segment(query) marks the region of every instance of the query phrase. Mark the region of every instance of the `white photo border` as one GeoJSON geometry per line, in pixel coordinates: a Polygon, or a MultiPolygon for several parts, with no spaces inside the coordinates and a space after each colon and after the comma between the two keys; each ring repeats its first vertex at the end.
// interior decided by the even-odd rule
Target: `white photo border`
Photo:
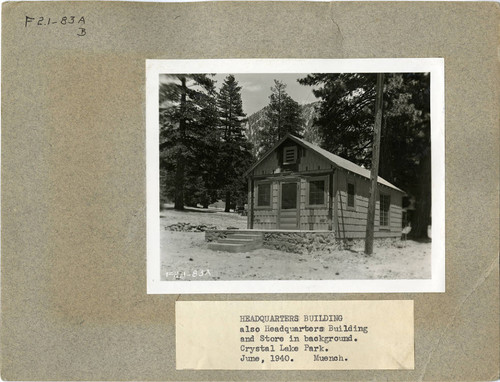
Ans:
{"type": "Polygon", "coordinates": [[[146,138],[147,224],[147,294],[153,294],[285,293],[398,293],[421,292],[445,292],[445,103],[444,58],[403,58],[383,59],[220,59],[198,60],[162,60],[150,59],[146,60],[146,138]],[[431,279],[369,280],[284,280],[208,281],[160,281],[160,231],[159,196],[159,75],[163,73],[380,73],[399,73],[430,72],[432,192],[432,224],[431,279]]]}

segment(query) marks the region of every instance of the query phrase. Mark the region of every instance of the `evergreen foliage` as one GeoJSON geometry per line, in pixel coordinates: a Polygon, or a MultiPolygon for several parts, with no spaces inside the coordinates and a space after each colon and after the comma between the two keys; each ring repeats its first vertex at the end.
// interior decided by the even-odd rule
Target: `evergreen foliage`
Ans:
{"type": "Polygon", "coordinates": [[[252,162],[251,148],[243,130],[243,125],[246,120],[242,107],[240,88],[232,75],[227,77],[218,93],[209,74],[176,74],[162,76],[159,92],[160,100],[160,170],[161,180],[160,201],[173,200],[175,209],[182,210],[186,206],[196,206],[200,204],[205,207],[222,197],[226,198],[226,211],[236,203],[243,205],[246,200],[246,183],[242,175],[252,162]]]}
{"type": "Polygon", "coordinates": [[[195,205],[200,201],[208,206],[207,202],[215,200],[213,189],[215,181],[213,174],[215,172],[212,158],[217,147],[217,111],[215,103],[215,90],[214,83],[208,74],[177,74],[173,75],[163,75],[160,87],[160,167],[164,175],[162,182],[162,194],[168,198],[174,200],[174,209],[183,210],[185,205],[195,205]]]}
{"type": "MultiPolygon", "coordinates": [[[[427,227],[430,223],[431,198],[430,131],[430,76],[426,73],[395,73],[386,75],[384,97],[379,175],[403,189],[416,200],[416,213],[411,217],[413,238],[426,238],[427,227]]],[[[320,101],[317,110],[318,114],[315,123],[322,138],[322,147],[359,165],[370,167],[372,147],[376,74],[346,73],[342,74],[311,74],[299,80],[300,84],[314,86],[313,93],[320,101]]]]}
{"type": "Polygon", "coordinates": [[[271,87],[271,94],[269,97],[270,102],[266,108],[266,111],[263,129],[259,131],[259,142],[262,147],[260,152],[264,153],[288,133],[301,137],[303,129],[304,121],[302,115],[302,110],[299,104],[288,95],[286,91],[286,84],[274,79],[274,87],[271,87]]]}
{"type": "Polygon", "coordinates": [[[246,181],[243,177],[243,173],[251,164],[253,160],[250,144],[244,132],[244,125],[246,121],[246,115],[243,111],[241,95],[241,88],[238,84],[233,75],[228,75],[224,81],[219,92],[217,101],[219,113],[221,134],[222,139],[220,144],[219,163],[220,195],[225,201],[225,210],[228,211],[237,204],[241,205],[245,203],[247,190],[246,189],[246,181]]]}
{"type": "MultiPolygon", "coordinates": [[[[376,74],[345,73],[341,74],[311,74],[299,80],[301,84],[313,87],[312,91],[318,99],[318,103],[301,106],[287,94],[285,84],[275,79],[269,98],[269,103],[259,114],[258,120],[252,128],[254,147],[249,142],[245,128],[246,119],[241,98],[241,88],[233,75],[227,75],[218,92],[210,74],[186,74],[162,75],[160,89],[160,155],[161,199],[173,200],[176,209],[200,204],[205,207],[219,199],[226,199],[226,210],[245,203],[247,196],[246,180],[242,176],[255,160],[251,152],[261,155],[288,133],[319,143],[325,149],[368,168],[371,162],[376,74]]],[[[430,123],[430,75],[425,73],[395,73],[386,75],[381,138],[380,175],[404,190],[415,199],[416,212],[411,218],[413,237],[425,237],[430,220],[431,202],[430,123]]]]}

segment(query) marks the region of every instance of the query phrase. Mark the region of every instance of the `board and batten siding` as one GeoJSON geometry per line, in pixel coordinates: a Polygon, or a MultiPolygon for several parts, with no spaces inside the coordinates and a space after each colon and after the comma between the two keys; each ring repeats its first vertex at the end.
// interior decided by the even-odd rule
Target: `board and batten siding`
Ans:
{"type": "Polygon", "coordinates": [[[278,183],[275,181],[265,181],[261,182],[257,181],[254,184],[254,217],[253,215],[254,223],[254,228],[259,229],[266,229],[273,230],[277,229],[278,203],[278,183]],[[257,205],[258,185],[261,183],[271,183],[270,207],[258,207],[257,205]]]}
{"type": "MultiPolygon", "coordinates": [[[[313,174],[301,180],[301,197],[300,230],[329,230],[330,225],[329,216],[330,186],[329,188],[329,174],[319,176],[325,180],[325,203],[324,207],[310,207],[308,199],[309,194],[308,189],[309,185],[308,181],[315,178],[313,174]]],[[[304,154],[301,158],[299,166],[299,172],[307,173],[314,172],[324,172],[330,173],[334,170],[332,164],[322,156],[310,150],[303,150],[304,154]]],[[[332,220],[332,229],[334,232],[336,228],[332,220]]],[[[332,181],[335,183],[335,176],[332,181]]]]}
{"type": "MultiPolygon", "coordinates": [[[[327,160],[313,151],[304,149],[304,148],[297,146],[299,159],[298,173],[316,171],[328,170],[332,169],[332,164],[327,160]]],[[[253,171],[253,175],[258,177],[259,176],[268,175],[277,173],[276,171],[279,167],[278,155],[280,155],[279,149],[272,153],[259,164],[253,171]]]]}
{"type": "MultiPolygon", "coordinates": [[[[328,189],[328,181],[326,185],[327,191],[325,197],[325,202],[326,206],[323,208],[318,207],[312,208],[308,208],[308,177],[305,177],[303,173],[308,173],[320,171],[330,171],[332,167],[331,163],[321,156],[310,150],[307,150],[297,145],[299,160],[298,171],[294,172],[297,176],[299,184],[299,230],[328,230],[329,225],[328,216],[328,202],[329,198],[328,189]]],[[[278,177],[266,179],[272,183],[271,205],[271,209],[256,208],[257,203],[256,198],[258,181],[255,182],[254,189],[254,228],[263,229],[278,229],[277,223],[279,210],[279,189],[280,183],[279,172],[279,157],[280,153],[277,149],[276,151],[263,160],[253,171],[253,175],[258,178],[273,175],[278,177]]],[[[285,142],[284,146],[291,146],[290,142],[285,142]]]]}
{"type": "Polygon", "coordinates": [[[266,158],[253,170],[253,174],[254,176],[258,176],[274,174],[275,171],[278,166],[277,156],[273,153],[266,158]]]}
{"type": "Polygon", "coordinates": [[[328,215],[329,210],[328,205],[329,196],[328,189],[328,178],[326,178],[325,187],[326,187],[325,198],[325,207],[308,207],[308,198],[309,194],[307,189],[309,185],[308,178],[302,178],[300,182],[300,230],[328,230],[329,226],[328,215]]]}
{"type": "MultiPolygon", "coordinates": [[[[362,177],[351,174],[341,169],[337,174],[338,186],[337,194],[338,220],[339,236],[349,238],[364,238],[366,233],[369,193],[369,180],[362,177]],[[355,200],[354,207],[348,207],[348,202],[347,183],[353,183],[355,186],[355,200]]],[[[377,197],[375,213],[375,228],[374,237],[378,238],[389,237],[400,237],[402,229],[402,193],[388,187],[379,184],[378,190],[380,194],[390,195],[389,222],[388,226],[380,226],[380,198],[377,197]]]]}
{"type": "Polygon", "coordinates": [[[333,165],[327,160],[323,157],[314,152],[315,151],[307,150],[302,149],[302,156],[300,160],[299,167],[299,172],[307,172],[314,171],[331,170],[333,165]]]}

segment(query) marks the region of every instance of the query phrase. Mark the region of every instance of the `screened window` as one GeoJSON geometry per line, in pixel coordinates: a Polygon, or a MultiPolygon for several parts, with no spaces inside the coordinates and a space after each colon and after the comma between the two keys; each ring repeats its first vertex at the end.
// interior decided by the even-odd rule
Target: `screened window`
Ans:
{"type": "Polygon", "coordinates": [[[293,147],[285,147],[283,151],[283,163],[285,164],[289,164],[296,163],[297,157],[297,147],[295,146],[291,146],[293,147]]]}
{"type": "Polygon", "coordinates": [[[355,207],[355,185],[352,183],[348,183],[347,186],[347,206],[350,207],[355,207]]]}
{"type": "Polygon", "coordinates": [[[261,207],[262,206],[270,206],[271,196],[271,184],[267,183],[268,184],[259,184],[257,187],[257,206],[261,207]]]}
{"type": "Polygon", "coordinates": [[[309,204],[312,205],[323,205],[325,202],[325,180],[315,180],[309,182],[309,204]]]}
{"type": "Polygon", "coordinates": [[[389,214],[390,200],[390,196],[388,195],[382,195],[381,193],[380,198],[380,226],[388,226],[389,224],[389,214]]]}

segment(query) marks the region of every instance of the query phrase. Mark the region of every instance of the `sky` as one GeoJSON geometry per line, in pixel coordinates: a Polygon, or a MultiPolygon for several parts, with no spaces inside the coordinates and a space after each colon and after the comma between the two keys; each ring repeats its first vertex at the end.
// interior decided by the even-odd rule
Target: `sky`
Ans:
{"type": "MultiPolygon", "coordinates": [[[[312,92],[313,87],[301,85],[297,82],[297,78],[303,78],[308,74],[282,73],[270,73],[246,74],[231,73],[242,88],[241,93],[244,112],[249,116],[258,111],[269,104],[269,96],[271,93],[271,89],[274,85],[274,79],[280,80],[287,85],[286,91],[290,97],[300,104],[306,104],[317,101],[312,92]]],[[[217,81],[216,86],[219,89],[228,73],[219,73],[212,78],[217,81]]]]}

